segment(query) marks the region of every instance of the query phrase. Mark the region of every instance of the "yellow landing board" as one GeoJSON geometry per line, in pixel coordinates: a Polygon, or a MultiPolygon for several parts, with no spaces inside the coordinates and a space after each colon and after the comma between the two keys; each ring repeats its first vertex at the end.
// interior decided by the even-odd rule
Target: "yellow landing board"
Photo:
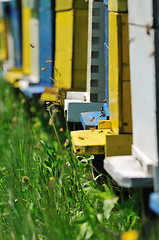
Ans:
{"type": "Polygon", "coordinates": [[[122,12],[127,12],[128,10],[127,4],[127,0],[108,0],[108,9],[109,11],[122,12]]]}
{"type": "Polygon", "coordinates": [[[6,81],[12,84],[13,84],[17,81],[20,80],[23,75],[23,74],[22,70],[11,70],[7,72],[6,71],[5,77],[6,81]]]}
{"type": "Polygon", "coordinates": [[[54,102],[58,100],[59,98],[59,96],[58,89],[54,87],[52,88],[45,88],[44,93],[42,93],[40,99],[41,101],[50,102],[54,102]]]}
{"type": "Polygon", "coordinates": [[[94,155],[100,154],[104,154],[105,152],[105,148],[104,150],[105,144],[105,134],[110,135],[113,133],[109,130],[111,129],[106,129],[102,130],[97,130],[91,131],[93,130],[88,130],[72,131],[71,134],[73,147],[76,152],[76,153],[81,154],[96,154],[94,155]]]}

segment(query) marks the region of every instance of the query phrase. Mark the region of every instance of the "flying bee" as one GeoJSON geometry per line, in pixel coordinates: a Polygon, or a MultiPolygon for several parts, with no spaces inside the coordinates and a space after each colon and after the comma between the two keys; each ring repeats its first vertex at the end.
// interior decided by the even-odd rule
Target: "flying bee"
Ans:
{"type": "Polygon", "coordinates": [[[30,44],[30,47],[34,48],[36,47],[32,44],[30,44]]]}
{"type": "Polygon", "coordinates": [[[54,61],[52,60],[47,60],[46,63],[50,63],[54,61]]]}
{"type": "Polygon", "coordinates": [[[103,133],[103,130],[101,130],[97,133],[103,133]]]}
{"type": "Polygon", "coordinates": [[[91,117],[93,118],[89,121],[91,122],[95,120],[95,117],[91,117]]]}
{"type": "Polygon", "coordinates": [[[106,97],[103,101],[105,104],[107,101],[106,97]]]}
{"type": "Polygon", "coordinates": [[[104,111],[104,107],[102,105],[101,110],[102,111],[104,111]]]}
{"type": "Polygon", "coordinates": [[[45,71],[46,69],[46,67],[42,68],[41,67],[41,71],[45,71]]]}
{"type": "Polygon", "coordinates": [[[92,132],[96,130],[96,128],[94,127],[89,129],[92,131],[92,132]]]}

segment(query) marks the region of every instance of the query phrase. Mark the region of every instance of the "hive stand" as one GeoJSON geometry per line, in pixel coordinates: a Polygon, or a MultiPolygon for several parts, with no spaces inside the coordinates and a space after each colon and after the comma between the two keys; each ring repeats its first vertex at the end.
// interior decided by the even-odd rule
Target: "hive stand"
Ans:
{"type": "Polygon", "coordinates": [[[129,59],[129,49],[128,26],[128,17],[127,13],[123,13],[109,12],[109,108],[110,120],[106,120],[98,121],[98,130],[89,130],[77,131],[71,132],[73,146],[75,150],[79,154],[104,154],[104,152],[106,156],[112,156],[114,152],[118,155],[128,155],[131,153],[132,133],[131,105],[130,86],[129,59]]]}
{"type": "MultiPolygon", "coordinates": [[[[49,0],[45,1],[39,0],[38,5],[38,12],[39,30],[38,28],[39,34],[39,44],[38,43],[36,47],[39,45],[39,53],[40,57],[39,62],[37,61],[36,65],[36,69],[33,63],[34,68],[32,72],[36,74],[38,80],[36,84],[30,83],[24,90],[24,94],[28,96],[29,98],[38,97],[43,93],[46,87],[51,88],[53,84],[53,82],[51,78],[53,78],[54,55],[55,35],[54,31],[55,29],[55,20],[54,5],[54,1],[49,0]],[[47,61],[51,61],[49,62],[47,64],[47,61]]],[[[54,99],[57,99],[57,95],[55,98],[55,90],[54,92],[54,99]]],[[[32,49],[33,52],[35,57],[35,49],[32,49]]]]}
{"type": "Polygon", "coordinates": [[[20,86],[19,85],[19,81],[22,77],[24,75],[29,75],[31,71],[30,62],[30,31],[29,26],[30,22],[31,10],[27,7],[25,7],[25,0],[21,0],[22,12],[22,66],[21,68],[15,67],[16,68],[11,68],[7,73],[6,71],[5,77],[6,81],[12,84],[16,87],[20,86]]]}
{"type": "Polygon", "coordinates": [[[7,43],[6,26],[6,21],[3,14],[3,7],[1,2],[0,5],[0,37],[1,41],[0,50],[0,61],[5,61],[7,58],[7,45],[6,41],[7,43]]]}
{"type": "MultiPolygon", "coordinates": [[[[54,91],[54,87],[59,89],[63,89],[67,91],[72,89],[73,90],[85,90],[86,87],[87,51],[88,11],[88,3],[82,0],[67,0],[69,1],[61,0],[57,0],[55,6],[56,17],[55,36],[55,52],[54,79],[54,85],[51,91],[54,91]]],[[[48,101],[52,101],[52,95],[45,92],[41,96],[41,100],[48,101]]]]}
{"type": "MultiPolygon", "coordinates": [[[[82,121],[85,127],[85,118],[86,120],[86,126],[89,120],[90,113],[88,113],[88,118],[86,113],[83,119],[83,115],[81,120],[80,114],[83,112],[91,112],[97,118],[99,114],[105,98],[105,82],[104,53],[104,27],[105,25],[103,20],[104,18],[104,9],[103,2],[93,1],[89,1],[89,10],[88,45],[87,68],[87,89],[86,93],[88,97],[88,102],[81,99],[81,102],[79,102],[79,92],[74,99],[66,98],[65,103],[67,110],[67,121],[72,122],[78,122],[82,121]],[[94,111],[99,111],[97,112],[92,112],[94,111]]],[[[90,127],[92,125],[90,121],[89,123],[90,127]]],[[[106,112],[108,113],[108,109],[106,112]]]]}
{"type": "Polygon", "coordinates": [[[155,50],[154,39],[155,41],[154,29],[152,29],[153,23],[153,8],[151,0],[146,1],[142,0],[138,1],[134,1],[128,0],[129,12],[129,25],[130,57],[131,81],[132,108],[133,130],[133,136],[132,155],[128,156],[122,156],[116,157],[114,153],[112,157],[105,158],[104,162],[104,166],[106,170],[119,185],[123,187],[149,187],[153,185],[153,167],[158,164],[158,158],[157,137],[156,128],[157,130],[156,99],[155,58],[154,54],[155,50]]]}

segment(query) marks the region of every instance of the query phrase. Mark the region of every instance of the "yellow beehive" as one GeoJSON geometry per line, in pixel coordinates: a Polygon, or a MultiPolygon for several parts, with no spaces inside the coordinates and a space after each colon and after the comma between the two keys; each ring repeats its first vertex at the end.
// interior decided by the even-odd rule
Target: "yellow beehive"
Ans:
{"type": "Polygon", "coordinates": [[[14,68],[9,70],[5,75],[5,79],[12,84],[16,83],[15,86],[18,87],[17,83],[15,82],[18,80],[24,75],[26,75],[30,74],[31,69],[30,62],[30,23],[31,11],[28,7],[24,7],[24,3],[23,0],[22,1],[22,68],[14,68]]]}
{"type": "Polygon", "coordinates": [[[75,150],[80,154],[103,154],[104,150],[106,156],[123,155],[127,155],[131,154],[132,134],[131,105],[130,82],[129,55],[129,49],[128,26],[128,15],[121,13],[110,12],[109,15],[109,82],[109,106],[110,120],[100,121],[98,123],[98,130],[89,130],[77,131],[71,132],[72,140],[73,145],[75,150]]]}
{"type": "Polygon", "coordinates": [[[70,89],[85,90],[86,86],[86,82],[87,60],[87,46],[88,24],[88,10],[68,10],[70,11],[56,12],[56,32],[55,37],[56,35],[55,48],[55,68],[57,71],[55,78],[55,85],[60,88],[66,89],[70,89]]]}
{"type": "Polygon", "coordinates": [[[7,46],[6,31],[6,24],[4,19],[0,19],[0,61],[3,61],[7,59],[7,46]]]}
{"type": "Polygon", "coordinates": [[[132,131],[131,101],[130,80],[129,55],[129,45],[128,22],[128,14],[109,12],[109,27],[112,29],[109,32],[109,105],[110,119],[112,122],[112,128],[118,133],[131,133],[132,131]]]}

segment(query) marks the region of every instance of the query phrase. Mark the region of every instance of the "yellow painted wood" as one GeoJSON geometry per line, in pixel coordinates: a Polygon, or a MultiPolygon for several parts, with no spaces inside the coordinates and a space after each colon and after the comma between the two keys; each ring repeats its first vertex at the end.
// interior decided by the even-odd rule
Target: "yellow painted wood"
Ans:
{"type": "Polygon", "coordinates": [[[130,155],[131,155],[131,150],[132,138],[132,134],[121,134],[117,135],[106,135],[105,150],[105,157],[115,156],[130,155]]]}
{"type": "Polygon", "coordinates": [[[87,66],[87,53],[88,33],[88,11],[86,10],[76,10],[74,16],[74,33],[73,52],[73,73],[72,88],[85,91],[86,90],[87,66]]]}
{"type": "Polygon", "coordinates": [[[55,50],[55,72],[56,70],[55,79],[55,84],[58,88],[63,89],[74,89],[81,90],[85,91],[86,87],[86,83],[87,61],[87,49],[88,27],[88,10],[70,10],[63,12],[56,12],[56,38],[55,45],[56,43],[55,50]]]}
{"type": "Polygon", "coordinates": [[[39,80],[39,26],[38,13],[36,9],[32,9],[31,11],[30,26],[30,43],[35,47],[33,48],[30,47],[31,59],[30,58],[31,68],[31,74],[36,78],[36,82],[40,81],[39,80]]]}
{"type": "MultiPolygon", "coordinates": [[[[23,6],[25,5],[22,5],[22,56],[23,74],[25,75],[30,74],[31,70],[30,57],[30,49],[31,51],[30,42],[30,27],[31,9],[29,8],[23,6]]],[[[24,0],[22,0],[22,4],[24,4],[23,1],[24,0]]]]}
{"type": "Polygon", "coordinates": [[[108,9],[109,11],[120,12],[127,12],[128,10],[127,4],[127,0],[108,0],[108,9]]]}
{"type": "Polygon", "coordinates": [[[132,131],[131,107],[130,82],[129,56],[128,33],[128,17],[126,13],[121,13],[109,12],[109,30],[110,28],[109,35],[109,104],[110,120],[112,121],[112,125],[113,129],[119,133],[131,133],[132,131]]]}
{"type": "Polygon", "coordinates": [[[13,88],[19,88],[19,81],[15,81],[17,82],[14,82],[13,86],[15,87],[13,88]]]}
{"type": "Polygon", "coordinates": [[[59,92],[58,88],[54,87],[52,88],[45,88],[44,93],[41,94],[40,100],[42,101],[51,102],[55,102],[55,101],[59,100],[59,92]]]}
{"type": "Polygon", "coordinates": [[[86,1],[82,0],[59,0],[55,1],[55,11],[61,11],[68,10],[73,8],[78,9],[84,9],[88,8],[88,3],[86,1]]]}
{"type": "Polygon", "coordinates": [[[11,69],[10,71],[6,72],[5,76],[5,80],[10,83],[13,84],[20,79],[23,75],[22,68],[21,70],[15,69],[17,70],[13,69],[14,70],[11,69]]]}
{"type": "Polygon", "coordinates": [[[3,61],[7,59],[7,44],[6,29],[6,23],[4,19],[0,19],[0,61],[3,61]]]}
{"type": "Polygon", "coordinates": [[[98,120],[98,129],[112,129],[112,122],[109,120],[98,120]]]}
{"type": "Polygon", "coordinates": [[[76,153],[81,154],[104,154],[105,150],[104,148],[105,144],[105,136],[106,134],[110,135],[113,133],[109,130],[111,129],[105,129],[101,130],[89,130],[73,131],[72,130],[71,135],[73,147],[76,153]]]}
{"type": "Polygon", "coordinates": [[[73,16],[74,12],[75,11],[71,10],[69,11],[56,13],[56,27],[55,54],[55,70],[56,68],[55,84],[57,87],[62,88],[70,89],[72,84],[72,63],[73,43],[73,16]]]}
{"type": "MultiPolygon", "coordinates": [[[[6,81],[12,84],[21,79],[23,75],[27,75],[30,74],[31,69],[30,62],[30,24],[31,10],[28,8],[24,7],[24,0],[22,0],[22,68],[13,68],[5,74],[5,77],[6,81]]],[[[17,86],[17,83],[14,85],[17,86]]]]}

